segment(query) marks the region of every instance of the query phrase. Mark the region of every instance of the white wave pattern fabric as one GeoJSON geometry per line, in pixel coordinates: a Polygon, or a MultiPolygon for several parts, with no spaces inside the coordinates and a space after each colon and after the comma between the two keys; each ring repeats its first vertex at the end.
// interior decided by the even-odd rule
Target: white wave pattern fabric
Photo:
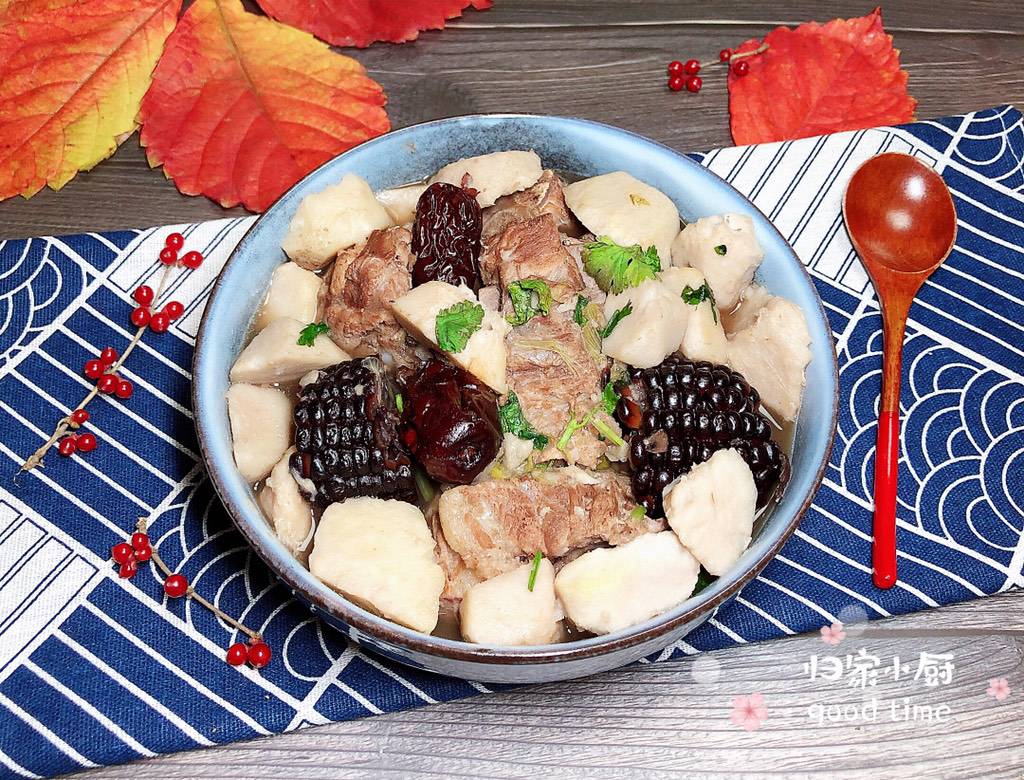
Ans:
{"type": "MultiPolygon", "coordinates": [[[[960,117],[779,144],[726,149],[694,157],[750,196],[792,243],[811,272],[828,312],[839,355],[843,399],[838,436],[824,484],[799,530],[763,573],[717,616],[660,657],[803,632],[855,615],[879,618],[1024,586],[1024,120],[1015,108],[1001,107],[960,117]],[[840,212],[841,191],[859,161],[886,150],[912,152],[935,166],[952,189],[960,219],[957,245],[951,257],[924,287],[908,325],[902,410],[905,428],[899,495],[900,584],[887,592],[870,584],[871,481],[882,340],[878,302],[845,234],[840,212]]],[[[89,408],[99,447],[85,457],[48,456],[44,469],[0,481],[0,777],[36,777],[399,709],[488,690],[483,686],[417,672],[362,652],[300,605],[243,543],[202,474],[189,406],[189,369],[195,332],[216,272],[252,221],[243,219],[183,226],[187,247],[201,249],[208,259],[198,271],[173,277],[172,293],[187,311],[165,335],[148,333],[123,368],[136,390],[127,402],[100,396],[89,408]],[[165,599],[153,565],[143,565],[132,580],[120,580],[108,559],[111,546],[127,538],[138,515],[152,518],[151,536],[170,567],[185,574],[199,592],[265,635],[276,656],[262,673],[225,664],[224,650],[240,637],[200,606],[165,599]]],[[[153,283],[161,270],[156,256],[171,228],[0,242],[0,473],[10,475],[90,389],[81,367],[106,345],[122,350],[130,338],[131,291],[140,283],[153,283]]]]}

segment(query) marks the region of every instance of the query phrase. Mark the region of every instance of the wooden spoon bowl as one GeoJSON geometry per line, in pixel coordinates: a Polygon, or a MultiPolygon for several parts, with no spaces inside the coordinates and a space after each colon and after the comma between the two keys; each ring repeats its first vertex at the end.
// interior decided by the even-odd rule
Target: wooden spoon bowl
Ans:
{"type": "Polygon", "coordinates": [[[902,370],[902,346],[910,305],[928,276],[948,257],[956,238],[956,214],[952,197],[940,175],[912,156],[896,153],[884,153],[866,160],[852,176],[844,196],[843,213],[850,237],[868,272],[879,298],[884,329],[883,370],[875,467],[875,510],[873,522],[873,579],[878,588],[890,588],[896,583],[896,509],[899,448],[899,399],[902,370]]]}

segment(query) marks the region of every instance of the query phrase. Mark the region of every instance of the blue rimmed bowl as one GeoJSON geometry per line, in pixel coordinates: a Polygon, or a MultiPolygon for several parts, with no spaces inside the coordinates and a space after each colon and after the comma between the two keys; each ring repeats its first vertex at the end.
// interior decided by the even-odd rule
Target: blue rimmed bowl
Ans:
{"type": "Polygon", "coordinates": [[[208,472],[224,505],[248,542],[304,603],[354,641],[378,653],[411,666],[453,676],[489,682],[518,683],[568,679],[615,668],[665,648],[707,620],[761,570],[786,542],[811,504],[826,469],[838,418],[838,376],[833,340],[820,299],[804,267],[784,238],[752,203],[717,176],[674,150],[629,132],[593,122],[567,118],[523,115],[478,115],[441,120],[394,131],[363,144],[326,163],[296,184],[254,223],[226,263],[209,300],[197,340],[194,362],[193,405],[200,444],[208,472]],[[375,191],[425,179],[442,166],[460,158],[509,149],[532,149],[541,156],[544,166],[580,178],[622,169],[669,195],[686,221],[731,211],[751,215],[766,257],[756,277],[766,288],[799,304],[806,317],[813,342],[802,407],[793,432],[792,477],[783,497],[760,522],[750,546],[732,568],[697,595],[664,614],[623,631],[563,644],[521,648],[483,646],[425,635],[397,625],[351,603],[311,575],[278,541],[234,463],[225,397],[229,370],[241,347],[276,266],[287,259],[279,246],[302,197],[323,189],[351,172],[365,178],[375,191]]]}

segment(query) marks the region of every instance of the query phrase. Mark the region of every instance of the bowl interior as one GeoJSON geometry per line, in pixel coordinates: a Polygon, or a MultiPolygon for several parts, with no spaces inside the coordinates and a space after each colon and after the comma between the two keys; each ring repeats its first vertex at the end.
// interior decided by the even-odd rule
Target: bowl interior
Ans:
{"type": "MultiPolygon", "coordinates": [[[[371,637],[406,660],[410,650],[422,658],[438,657],[487,664],[540,664],[611,653],[633,644],[655,652],[651,641],[689,624],[730,598],[765,565],[791,533],[810,504],[826,469],[835,429],[838,404],[838,380],[833,342],[821,302],[801,262],[781,235],[754,206],[727,183],[689,159],[664,146],[622,130],[587,121],[564,118],[515,115],[485,115],[441,120],[388,133],[333,159],[300,181],[255,222],[224,267],[207,306],[195,350],[193,399],[198,432],[208,471],[223,502],[249,542],[277,573],[319,611],[351,628],[350,634],[371,637]],[[287,258],[279,246],[301,198],[335,183],[350,171],[366,179],[374,190],[422,180],[445,164],[461,158],[506,149],[532,149],[540,155],[545,166],[580,178],[623,169],[671,197],[686,221],[731,211],[751,215],[766,257],[756,277],[768,289],[797,303],[805,314],[812,338],[812,361],[808,367],[802,407],[794,432],[791,480],[782,500],[766,516],[749,548],[727,574],[676,609],[625,631],[566,644],[528,648],[489,648],[419,634],[378,617],[350,603],[318,581],[279,544],[234,464],[225,398],[229,369],[238,353],[275,267],[287,258]]],[[[434,670],[450,672],[452,667],[441,664],[434,670]]]]}

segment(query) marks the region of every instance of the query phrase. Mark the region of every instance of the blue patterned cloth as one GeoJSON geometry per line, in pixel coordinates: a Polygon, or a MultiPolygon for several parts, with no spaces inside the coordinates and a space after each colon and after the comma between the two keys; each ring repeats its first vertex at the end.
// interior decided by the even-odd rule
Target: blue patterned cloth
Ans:
{"type": "MultiPolygon", "coordinates": [[[[904,613],[1024,585],[1024,123],[1018,110],[1002,107],[959,117],[791,142],[720,150],[696,158],[750,196],[791,241],[815,280],[836,338],[843,387],[839,430],[825,482],[794,537],[756,580],[713,619],[659,658],[819,629],[823,624],[904,613]],[[934,164],[952,189],[960,220],[956,249],[921,292],[908,323],[902,401],[905,435],[899,471],[900,583],[881,592],[870,584],[871,479],[882,342],[878,302],[845,234],[840,212],[842,189],[858,162],[884,149],[911,152],[934,164]]],[[[51,451],[44,468],[0,481],[0,777],[38,777],[452,699],[488,690],[481,685],[419,673],[363,653],[301,606],[241,541],[200,469],[189,404],[189,365],[198,321],[217,270],[252,218],[183,226],[187,248],[201,249],[208,259],[199,271],[173,276],[171,291],[187,310],[165,335],[148,333],[123,368],[136,390],[128,402],[102,396],[88,406],[99,447],[89,455],[65,458],[51,451]],[[111,545],[126,539],[139,515],[152,518],[151,536],[170,567],[185,574],[199,592],[264,635],[277,656],[262,673],[224,663],[225,648],[240,637],[199,605],[165,599],[152,564],[122,581],[109,559],[111,545]]],[[[0,242],[0,473],[11,476],[91,387],[81,368],[105,346],[123,349],[130,339],[131,290],[159,278],[158,252],[171,228],[0,242]]]]}

